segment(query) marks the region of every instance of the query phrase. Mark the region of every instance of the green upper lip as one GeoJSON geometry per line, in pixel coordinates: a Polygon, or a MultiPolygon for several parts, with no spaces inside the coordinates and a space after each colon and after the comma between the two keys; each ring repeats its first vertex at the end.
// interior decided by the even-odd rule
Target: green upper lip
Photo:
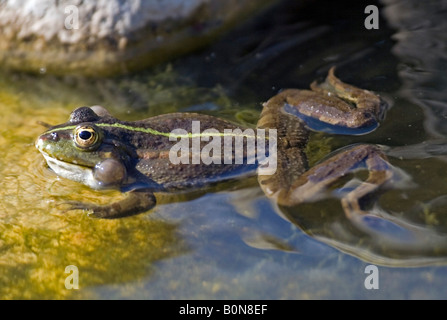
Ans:
{"type": "MultiPolygon", "coordinates": [[[[42,139],[43,135],[36,140],[35,147],[42,153],[47,156],[68,164],[86,168],[92,168],[89,166],[83,165],[78,162],[74,161],[67,161],[66,159],[62,159],[62,158],[49,151],[43,144],[46,139],[42,139]]],[[[47,131],[44,135],[48,133],[47,131]]]]}

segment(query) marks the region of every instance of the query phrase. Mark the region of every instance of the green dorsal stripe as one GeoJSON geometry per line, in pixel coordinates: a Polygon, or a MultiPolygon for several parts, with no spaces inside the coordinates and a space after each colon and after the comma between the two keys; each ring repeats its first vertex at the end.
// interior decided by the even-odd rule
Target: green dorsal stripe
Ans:
{"type": "Polygon", "coordinates": [[[150,128],[135,127],[124,125],[119,123],[109,124],[103,123],[101,124],[96,124],[97,126],[102,127],[111,127],[124,129],[126,130],[139,132],[151,134],[155,135],[159,135],[169,137],[170,133],[161,132],[150,128]]]}
{"type": "MultiPolygon", "coordinates": [[[[247,137],[252,135],[250,133],[244,134],[244,131],[238,133],[230,132],[232,133],[218,132],[196,133],[178,134],[170,132],[169,133],[163,132],[158,131],[151,128],[135,127],[117,123],[110,124],[104,123],[94,124],[99,127],[107,127],[118,128],[131,131],[144,133],[168,137],[185,138],[183,137],[191,138],[205,136],[240,136],[247,137]]],[[[72,125],[74,126],[69,126],[48,130],[47,133],[49,133],[66,130],[73,130],[78,126],[72,125]]]]}

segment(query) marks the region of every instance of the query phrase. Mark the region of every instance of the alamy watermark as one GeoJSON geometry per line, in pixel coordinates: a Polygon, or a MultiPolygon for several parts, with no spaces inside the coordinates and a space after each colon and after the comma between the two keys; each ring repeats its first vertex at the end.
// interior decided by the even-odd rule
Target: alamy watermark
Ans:
{"type": "Polygon", "coordinates": [[[373,265],[367,265],[365,268],[365,274],[370,274],[365,278],[364,283],[365,288],[369,290],[374,289],[379,289],[379,270],[377,266],[373,265]]]}
{"type": "Polygon", "coordinates": [[[76,265],[70,265],[65,267],[65,273],[66,273],[70,274],[66,277],[65,282],[65,288],[69,290],[75,289],[79,289],[79,271],[76,265]]]}
{"type": "Polygon", "coordinates": [[[172,131],[169,136],[169,140],[178,142],[171,147],[169,154],[169,160],[174,164],[202,164],[206,165],[215,164],[258,164],[258,173],[262,175],[271,175],[276,172],[277,164],[277,133],[276,129],[268,129],[267,137],[265,129],[245,129],[243,132],[240,128],[234,129],[224,129],[222,133],[212,127],[201,132],[200,129],[200,121],[192,121],[192,127],[190,133],[183,129],[176,129],[172,131]],[[209,142],[202,147],[201,142],[209,142]]]}
{"type": "Polygon", "coordinates": [[[367,7],[366,5],[364,12],[365,14],[369,14],[366,18],[364,22],[364,24],[365,28],[369,30],[374,29],[379,29],[379,10],[377,6],[373,5],[368,5],[367,7]]]}
{"type": "Polygon", "coordinates": [[[65,15],[66,15],[64,23],[65,28],[69,30],[75,29],[75,30],[79,29],[79,9],[77,6],[73,5],[69,5],[65,6],[64,11],[65,15]]]}
{"type": "MultiPolygon", "coordinates": [[[[66,16],[64,23],[65,28],[69,30],[75,30],[79,29],[79,8],[75,5],[68,5],[64,7],[64,12],[66,16]]],[[[367,5],[364,10],[364,13],[369,15],[364,19],[364,27],[369,30],[374,29],[379,29],[379,8],[375,5],[367,5]]]]}

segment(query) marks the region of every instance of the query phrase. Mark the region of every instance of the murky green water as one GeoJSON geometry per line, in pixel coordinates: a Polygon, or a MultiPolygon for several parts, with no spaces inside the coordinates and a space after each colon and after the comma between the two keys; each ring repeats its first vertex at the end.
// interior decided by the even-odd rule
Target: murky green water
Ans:
{"type": "Polygon", "coordinates": [[[406,298],[444,298],[447,281],[447,202],[445,130],[446,45],[431,45],[430,36],[439,44],[439,33],[446,28],[436,6],[426,8],[419,15],[433,21],[431,26],[420,24],[416,30],[404,21],[390,27],[381,19],[379,30],[365,30],[363,7],[348,3],[338,8],[329,2],[301,9],[291,2],[268,16],[267,20],[244,26],[207,50],[139,74],[113,79],[90,80],[0,73],[0,297],[4,299],[54,298],[59,299],[97,298],[208,299],[406,298]],[[65,211],[64,201],[71,200],[105,203],[122,196],[117,191],[97,192],[73,182],[58,178],[45,165],[43,159],[34,146],[34,140],[43,130],[38,121],[54,124],[66,121],[70,112],[78,106],[101,104],[119,118],[131,120],[174,111],[200,111],[234,120],[254,122],[263,102],[283,87],[305,87],[316,78],[321,78],[332,64],[338,65],[338,75],[347,82],[381,93],[392,105],[382,125],[370,135],[357,137],[316,135],[311,162],[315,162],[328,150],[360,142],[385,145],[392,164],[409,178],[380,194],[371,210],[412,229],[414,237],[407,241],[407,233],[388,224],[371,225],[373,234],[358,229],[346,219],[337,198],[290,208],[278,208],[264,196],[255,178],[189,194],[160,195],[157,207],[145,214],[117,220],[89,219],[83,211],[65,211]],[[378,265],[379,290],[365,289],[365,267],[370,264],[378,265]],[[76,265],[79,271],[79,290],[65,289],[65,267],[76,265]],[[421,31],[426,42],[424,54],[419,49],[421,31]]]}

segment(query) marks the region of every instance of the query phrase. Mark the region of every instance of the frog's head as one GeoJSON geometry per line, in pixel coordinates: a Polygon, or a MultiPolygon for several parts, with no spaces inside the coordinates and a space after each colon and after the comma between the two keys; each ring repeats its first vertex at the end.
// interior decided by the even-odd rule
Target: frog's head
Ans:
{"type": "Polygon", "coordinates": [[[108,134],[100,127],[101,123],[110,122],[114,119],[103,107],[96,106],[94,107],[82,107],[75,110],[71,113],[69,121],[63,124],[52,127],[38,137],[35,144],[37,148],[42,154],[50,168],[58,175],[62,177],[83,183],[95,189],[119,187],[126,178],[126,161],[127,157],[121,148],[117,147],[117,143],[107,137],[108,134]]]}

